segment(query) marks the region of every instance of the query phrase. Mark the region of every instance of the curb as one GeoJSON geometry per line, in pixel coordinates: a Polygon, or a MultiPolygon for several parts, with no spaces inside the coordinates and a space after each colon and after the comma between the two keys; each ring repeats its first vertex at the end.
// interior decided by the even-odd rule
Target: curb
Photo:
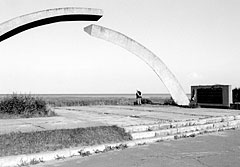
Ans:
{"type": "Polygon", "coordinates": [[[140,145],[143,145],[151,143],[164,141],[177,139],[189,137],[194,137],[201,134],[214,132],[226,130],[240,128],[239,121],[235,121],[228,127],[216,127],[212,129],[206,129],[198,131],[189,132],[172,135],[164,136],[152,137],[154,138],[141,139],[111,144],[106,144],[94,146],[86,147],[77,147],[66,149],[61,150],[42,153],[23,155],[10,156],[4,157],[0,157],[0,166],[3,167],[9,167],[22,165],[23,166],[31,165],[36,164],[42,162],[53,160],[57,160],[64,159],[70,157],[76,156],[80,156],[82,157],[105,152],[116,150],[124,149],[128,147],[132,147],[140,145]]]}
{"type": "Polygon", "coordinates": [[[3,167],[8,167],[22,165],[28,165],[32,163],[38,164],[36,163],[38,163],[47,161],[60,159],[64,159],[68,157],[78,156],[80,155],[84,156],[84,153],[92,154],[98,152],[102,152],[106,149],[106,145],[97,145],[99,146],[83,147],[77,147],[66,149],[55,151],[40,153],[32,154],[28,154],[12,156],[0,157],[0,166],[3,167]]]}

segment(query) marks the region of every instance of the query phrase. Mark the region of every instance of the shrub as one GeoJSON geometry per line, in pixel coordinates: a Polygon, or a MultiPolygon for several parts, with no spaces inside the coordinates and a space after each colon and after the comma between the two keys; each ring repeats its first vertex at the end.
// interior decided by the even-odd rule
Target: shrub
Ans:
{"type": "Polygon", "coordinates": [[[142,104],[153,104],[153,103],[150,99],[142,98],[141,101],[142,104]]]}
{"type": "Polygon", "coordinates": [[[9,114],[22,115],[26,117],[37,116],[45,116],[49,114],[50,113],[50,109],[47,107],[47,103],[43,100],[41,98],[33,97],[30,95],[14,94],[4,97],[0,102],[0,112],[6,114],[6,113],[9,114]]]}
{"type": "Polygon", "coordinates": [[[165,99],[164,101],[164,105],[172,105],[176,106],[177,105],[172,98],[172,97],[168,99],[165,99]]]}
{"type": "Polygon", "coordinates": [[[232,90],[233,102],[233,103],[238,102],[240,102],[240,88],[236,88],[232,90]]]}

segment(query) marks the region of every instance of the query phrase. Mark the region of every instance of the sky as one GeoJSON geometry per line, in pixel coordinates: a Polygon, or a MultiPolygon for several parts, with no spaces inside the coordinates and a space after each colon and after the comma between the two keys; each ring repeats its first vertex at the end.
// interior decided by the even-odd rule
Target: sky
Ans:
{"type": "Polygon", "coordinates": [[[136,56],[122,48],[111,43],[90,36],[82,29],[91,24],[97,24],[120,32],[137,41],[157,55],[168,67],[178,80],[186,93],[190,93],[190,85],[223,84],[230,84],[232,88],[240,87],[239,67],[240,57],[240,0],[234,0],[119,0],[33,0],[0,0],[0,23],[22,15],[42,10],[61,7],[77,7],[98,8],[104,11],[103,17],[97,22],[86,21],[68,22],[61,22],[37,27],[18,34],[0,43],[0,57],[1,61],[0,70],[0,94],[10,93],[59,94],[114,93],[134,93],[138,89],[145,93],[169,93],[158,77],[149,66],[136,56]]]}

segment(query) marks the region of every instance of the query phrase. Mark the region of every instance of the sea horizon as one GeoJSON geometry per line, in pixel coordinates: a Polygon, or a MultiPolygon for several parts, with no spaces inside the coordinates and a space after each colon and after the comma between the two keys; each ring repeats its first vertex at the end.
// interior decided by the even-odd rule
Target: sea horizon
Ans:
{"type": "MultiPolygon", "coordinates": [[[[18,94],[24,94],[28,95],[28,94],[33,96],[50,97],[135,97],[135,93],[85,93],[81,94],[77,93],[76,94],[64,93],[45,94],[25,93],[15,93],[18,94]]],[[[170,97],[172,96],[168,93],[143,93],[143,97],[170,97]]],[[[7,95],[12,95],[13,93],[9,94],[0,94],[0,97],[9,96],[7,95]]],[[[190,96],[190,94],[187,94],[187,96],[190,96]]]]}

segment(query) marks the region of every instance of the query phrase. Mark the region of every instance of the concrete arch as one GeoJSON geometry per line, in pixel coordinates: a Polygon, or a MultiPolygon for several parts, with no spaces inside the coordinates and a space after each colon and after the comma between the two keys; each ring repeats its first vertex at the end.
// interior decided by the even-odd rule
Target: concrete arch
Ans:
{"type": "Polygon", "coordinates": [[[52,23],[64,21],[95,21],[99,20],[102,16],[104,12],[100,9],[87,8],[73,7],[67,7],[65,8],[57,8],[40,11],[20,16],[7,21],[0,24],[0,42],[23,31],[39,26],[52,23]]]}
{"type": "Polygon", "coordinates": [[[121,47],[129,51],[134,54],[140,58],[146,63],[149,65],[162,81],[168,90],[172,97],[175,102],[179,105],[185,106],[189,105],[189,100],[185,93],[183,89],[173,74],[161,60],[161,59],[149,50],[137,42],[130,38],[116,31],[97,25],[91,25],[86,27],[85,26],[84,31],[91,35],[91,36],[105,40],[120,46],[121,47]]]}

